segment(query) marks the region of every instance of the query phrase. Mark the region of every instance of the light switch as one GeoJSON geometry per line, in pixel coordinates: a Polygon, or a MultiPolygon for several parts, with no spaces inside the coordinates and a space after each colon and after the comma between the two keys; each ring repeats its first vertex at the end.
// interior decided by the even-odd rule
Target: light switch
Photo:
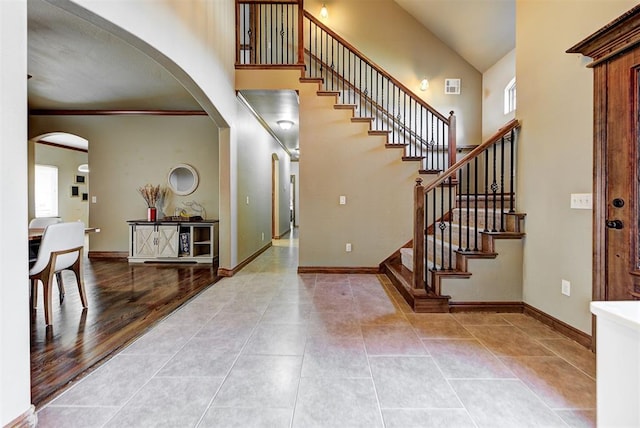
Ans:
{"type": "Polygon", "coordinates": [[[592,209],[592,193],[576,193],[571,195],[571,202],[570,207],[573,209],[588,209],[586,210],[592,209]]]}
{"type": "Polygon", "coordinates": [[[339,198],[339,204],[341,205],[345,205],[346,203],[346,196],[342,195],[339,198]]]}
{"type": "Polygon", "coordinates": [[[97,203],[97,196],[92,196],[92,203],[97,203]]]}

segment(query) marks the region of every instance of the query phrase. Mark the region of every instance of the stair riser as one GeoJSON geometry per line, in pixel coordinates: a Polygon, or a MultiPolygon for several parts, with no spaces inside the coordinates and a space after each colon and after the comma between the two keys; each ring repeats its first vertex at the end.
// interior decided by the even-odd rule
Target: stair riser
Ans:
{"type": "Polygon", "coordinates": [[[490,230],[501,230],[502,225],[506,231],[516,231],[516,217],[511,215],[504,215],[501,226],[500,212],[495,212],[491,209],[487,211],[479,209],[477,217],[475,217],[475,211],[470,208],[468,217],[466,209],[459,209],[457,208],[453,210],[453,222],[465,225],[469,224],[470,227],[474,227],[481,231],[486,229],[490,230]]]}
{"type": "MultiPolygon", "coordinates": [[[[468,248],[473,249],[477,244],[477,248],[479,251],[482,247],[482,240],[480,232],[476,229],[472,228],[468,228],[465,226],[460,226],[452,223],[452,243],[456,249],[460,247],[464,249],[468,248]],[[460,241],[460,231],[461,230],[462,238],[460,241]],[[467,239],[467,237],[467,230],[469,235],[467,239]]],[[[445,233],[445,239],[448,239],[448,233],[445,233]]],[[[440,238],[439,232],[436,236],[440,238]]]]}

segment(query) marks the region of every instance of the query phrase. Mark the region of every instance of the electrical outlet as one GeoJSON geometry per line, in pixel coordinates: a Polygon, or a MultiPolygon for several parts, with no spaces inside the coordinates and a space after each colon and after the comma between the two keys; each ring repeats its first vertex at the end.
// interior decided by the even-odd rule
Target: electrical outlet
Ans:
{"type": "Polygon", "coordinates": [[[92,196],[92,203],[95,203],[93,204],[97,203],[97,196],[92,196]]]}
{"type": "Polygon", "coordinates": [[[350,243],[346,243],[345,250],[347,252],[351,252],[352,250],[352,244],[350,243]]]}
{"type": "Polygon", "coordinates": [[[570,281],[569,281],[562,279],[561,291],[563,295],[570,296],[570,286],[571,288],[570,281]]]}
{"type": "Polygon", "coordinates": [[[339,198],[339,204],[342,205],[346,205],[346,196],[341,195],[339,198]]]}

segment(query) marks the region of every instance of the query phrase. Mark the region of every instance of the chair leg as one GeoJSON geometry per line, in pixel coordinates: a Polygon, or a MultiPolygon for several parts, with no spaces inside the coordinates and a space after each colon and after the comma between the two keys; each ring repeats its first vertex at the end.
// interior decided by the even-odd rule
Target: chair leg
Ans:
{"type": "Polygon", "coordinates": [[[58,285],[59,293],[59,303],[62,304],[64,300],[65,295],[65,291],[62,276],[62,272],[60,271],[56,273],[56,280],[58,285]]]}
{"type": "Polygon", "coordinates": [[[37,307],[37,291],[38,289],[37,284],[37,279],[32,278],[30,281],[31,293],[30,292],[31,306],[34,309],[38,308],[37,307]]]}
{"type": "Polygon", "coordinates": [[[81,248],[80,253],[78,258],[71,268],[75,275],[82,304],[83,308],[88,308],[86,294],[84,285],[83,270],[83,265],[82,250],[81,248]]]}
{"type": "Polygon", "coordinates": [[[51,319],[52,309],[52,289],[53,277],[52,272],[47,272],[45,276],[42,279],[44,290],[43,289],[44,301],[45,323],[47,326],[52,325],[51,319]]]}

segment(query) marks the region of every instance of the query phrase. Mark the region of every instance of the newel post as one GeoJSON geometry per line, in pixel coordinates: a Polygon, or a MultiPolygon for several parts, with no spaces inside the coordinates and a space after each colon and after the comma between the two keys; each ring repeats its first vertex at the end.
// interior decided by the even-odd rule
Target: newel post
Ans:
{"type": "Polygon", "coordinates": [[[297,51],[298,59],[298,64],[303,66],[304,62],[304,0],[298,0],[298,53],[297,51]]]}
{"type": "Polygon", "coordinates": [[[424,214],[425,206],[424,189],[422,178],[417,178],[414,190],[414,219],[413,242],[413,289],[424,289],[425,285],[424,281],[425,275],[425,218],[424,214]]]}
{"type": "Polygon", "coordinates": [[[450,111],[449,121],[448,140],[448,146],[449,168],[456,163],[456,116],[454,115],[454,111],[450,111]]]}

